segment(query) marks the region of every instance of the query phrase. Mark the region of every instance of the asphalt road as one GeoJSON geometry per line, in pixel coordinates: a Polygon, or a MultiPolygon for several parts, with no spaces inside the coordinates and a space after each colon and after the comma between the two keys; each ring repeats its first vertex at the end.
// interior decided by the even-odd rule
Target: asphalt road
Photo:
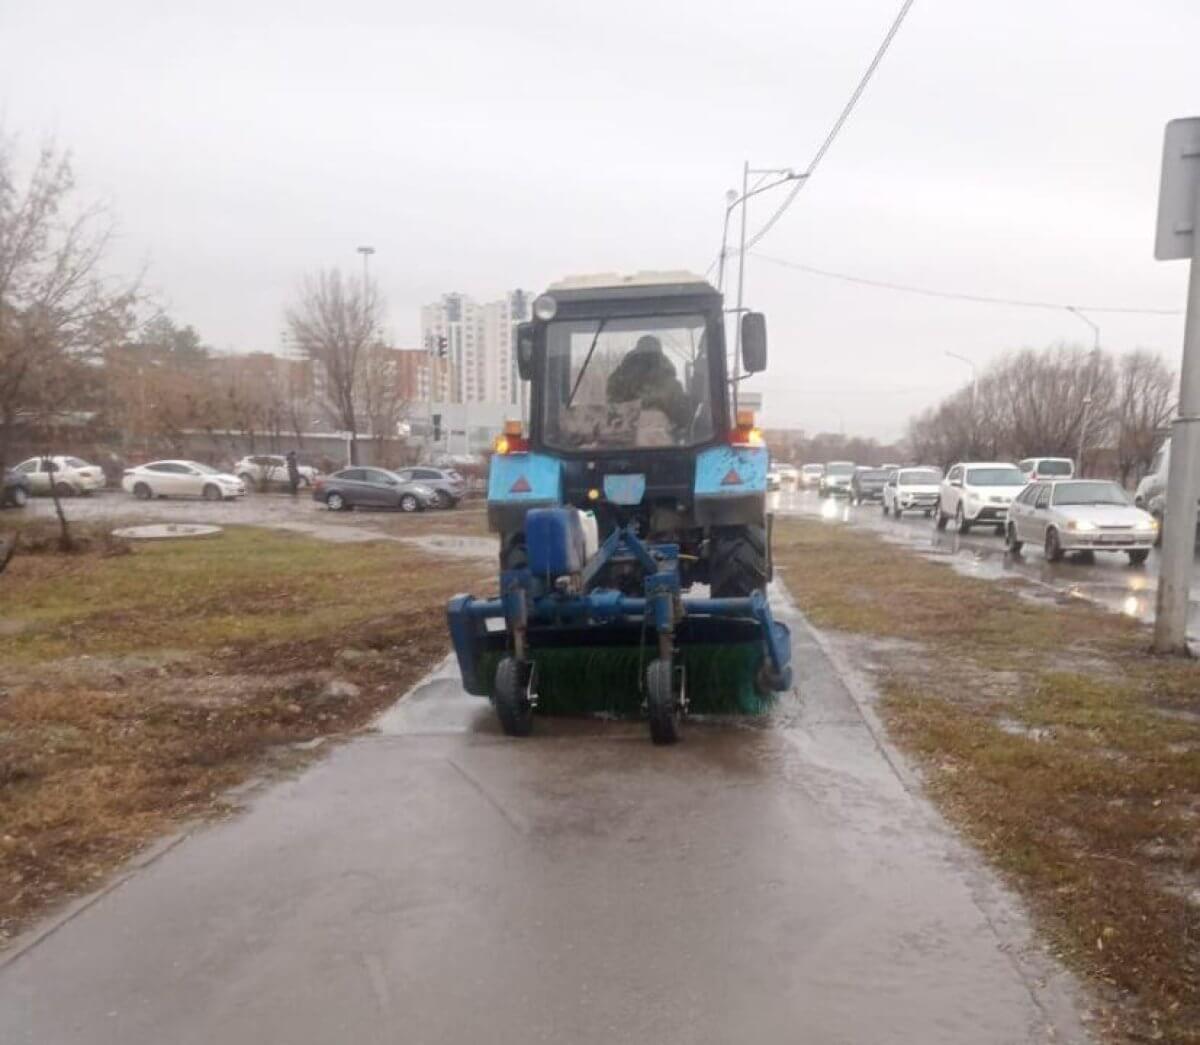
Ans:
{"type": "Polygon", "coordinates": [[[1033,942],[1023,911],[921,797],[902,761],[879,739],[869,702],[803,623],[792,615],[799,690],[758,726],[729,722],[690,723],[682,745],[655,749],[638,723],[542,720],[528,741],[499,737],[487,702],[464,695],[448,665],[385,715],[375,733],[350,740],[295,778],[264,785],[243,814],[192,833],[39,940],[29,938],[0,962],[0,1040],[7,1045],[120,1045],[362,1042],[449,1045],[554,1043],[911,1043],[957,1045],[1083,1041],[1076,989],[1033,942]]]}
{"type": "MultiPolygon", "coordinates": [[[[851,506],[845,498],[821,498],[812,490],[785,490],[771,495],[772,510],[781,515],[799,515],[822,519],[832,524],[851,524],[930,557],[946,557],[958,571],[990,579],[1017,575],[1053,595],[1086,599],[1148,623],[1153,621],[1160,559],[1156,549],[1142,567],[1132,567],[1125,554],[1101,553],[1092,556],[1070,555],[1060,563],[1048,563],[1039,548],[1026,546],[1020,555],[1007,554],[1003,539],[991,528],[981,528],[961,536],[951,527],[937,532],[931,520],[918,513],[907,513],[899,519],[883,515],[879,503],[851,506]]],[[[1189,637],[1200,643],[1200,555],[1193,562],[1189,614],[1189,637]]]]}

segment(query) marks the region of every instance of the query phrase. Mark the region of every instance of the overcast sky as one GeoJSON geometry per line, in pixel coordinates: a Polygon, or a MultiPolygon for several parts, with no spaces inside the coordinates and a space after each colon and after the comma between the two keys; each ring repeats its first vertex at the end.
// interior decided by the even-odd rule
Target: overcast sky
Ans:
{"type": "MultiPolygon", "coordinates": [[[[760,167],[806,166],[895,14],[899,0],[685,0],[368,2],[109,0],[0,0],[0,125],[30,149],[49,134],[74,152],[83,193],[110,202],[121,226],[113,267],[133,272],[142,267],[174,317],[223,350],[277,349],[283,308],[303,273],[325,265],[356,266],[355,246],[370,243],[395,342],[416,345],[419,306],[453,289],[487,300],[516,285],[534,290],[569,272],[707,267],[718,249],[724,190],[739,183],[743,158],[760,167]]],[[[1193,0],[918,0],[854,115],[808,186],[758,250],[770,256],[870,278],[973,293],[1101,306],[1183,307],[1187,264],[1151,258],[1163,123],[1200,112],[1195,44],[1200,38],[1200,5],[1193,0]]],[[[894,437],[910,414],[966,381],[970,371],[944,354],[953,350],[983,363],[1007,349],[1069,339],[1091,345],[1091,331],[1072,314],[943,301],[831,281],[748,258],[746,303],[767,312],[771,354],[765,413],[770,424],[894,437]]],[[[1152,346],[1178,364],[1182,317],[1095,315],[1107,347],[1152,346]]],[[[752,228],[771,212],[766,201],[751,208],[752,228]]]]}

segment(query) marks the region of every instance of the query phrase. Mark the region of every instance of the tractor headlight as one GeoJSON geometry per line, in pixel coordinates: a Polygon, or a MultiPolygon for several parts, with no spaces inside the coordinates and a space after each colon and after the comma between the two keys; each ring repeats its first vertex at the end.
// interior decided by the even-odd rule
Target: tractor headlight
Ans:
{"type": "Polygon", "coordinates": [[[557,311],[557,302],[553,297],[547,294],[543,294],[536,298],[532,307],[535,318],[542,321],[548,321],[553,319],[557,311]]]}

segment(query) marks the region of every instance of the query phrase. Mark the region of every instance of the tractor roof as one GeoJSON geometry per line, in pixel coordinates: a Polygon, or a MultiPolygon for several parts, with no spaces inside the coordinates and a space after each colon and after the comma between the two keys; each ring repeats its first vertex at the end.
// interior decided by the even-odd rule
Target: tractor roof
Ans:
{"type": "Polygon", "coordinates": [[[593,298],[626,296],[637,297],[668,295],[714,295],[718,293],[703,277],[687,271],[641,271],[628,275],[604,273],[569,276],[550,285],[547,292],[560,300],[584,300],[593,298]]]}

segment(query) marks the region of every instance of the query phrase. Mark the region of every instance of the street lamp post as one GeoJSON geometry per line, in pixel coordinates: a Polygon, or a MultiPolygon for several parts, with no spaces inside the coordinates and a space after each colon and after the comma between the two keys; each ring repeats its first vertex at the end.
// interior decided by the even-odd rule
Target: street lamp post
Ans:
{"type": "Polygon", "coordinates": [[[356,248],[357,252],[362,256],[363,278],[363,289],[365,295],[369,282],[369,258],[376,252],[374,246],[363,245],[356,248]]]}
{"type": "Polygon", "coordinates": [[[973,456],[976,452],[975,443],[977,395],[977,370],[975,362],[967,357],[951,351],[945,351],[946,356],[966,364],[971,369],[971,401],[970,408],[971,416],[970,421],[971,443],[970,452],[973,456]]]}

